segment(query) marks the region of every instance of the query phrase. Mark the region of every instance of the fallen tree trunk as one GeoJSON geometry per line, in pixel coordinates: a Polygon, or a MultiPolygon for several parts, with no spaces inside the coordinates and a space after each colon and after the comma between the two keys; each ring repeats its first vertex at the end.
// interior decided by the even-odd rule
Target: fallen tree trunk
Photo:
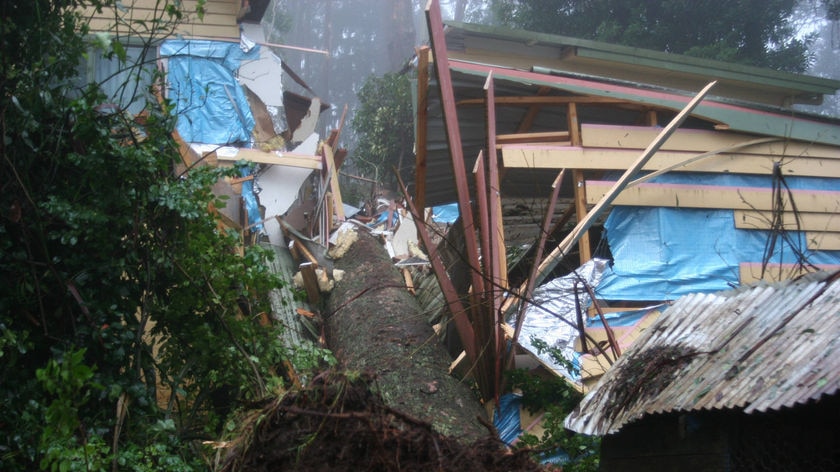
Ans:
{"type": "Polygon", "coordinates": [[[470,386],[447,374],[451,360],[439,342],[416,300],[407,290],[403,279],[379,241],[365,231],[359,231],[357,240],[342,257],[335,262],[335,268],[346,271],[343,279],[336,284],[328,299],[325,320],[327,342],[345,369],[370,372],[376,376],[376,385],[388,406],[430,423],[438,432],[471,442],[491,433],[477,419],[487,417],[470,386]]]}

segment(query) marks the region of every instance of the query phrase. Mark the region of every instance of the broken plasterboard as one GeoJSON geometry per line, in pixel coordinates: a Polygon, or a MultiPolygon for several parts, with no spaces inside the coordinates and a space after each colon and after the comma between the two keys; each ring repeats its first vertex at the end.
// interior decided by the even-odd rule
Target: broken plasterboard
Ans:
{"type": "Polygon", "coordinates": [[[283,74],[281,60],[267,47],[260,48],[258,59],[243,60],[240,65],[238,75],[239,82],[257,95],[266,106],[283,107],[283,95],[282,80],[283,74]]]}
{"type": "MultiPolygon", "coordinates": [[[[280,225],[275,217],[284,215],[296,200],[300,189],[313,171],[309,169],[276,165],[272,165],[259,175],[258,184],[262,189],[259,195],[260,203],[265,209],[265,230],[270,242],[277,245],[283,245],[283,237],[280,225]]],[[[319,138],[318,134],[313,133],[292,152],[299,154],[315,155],[319,138]]]]}

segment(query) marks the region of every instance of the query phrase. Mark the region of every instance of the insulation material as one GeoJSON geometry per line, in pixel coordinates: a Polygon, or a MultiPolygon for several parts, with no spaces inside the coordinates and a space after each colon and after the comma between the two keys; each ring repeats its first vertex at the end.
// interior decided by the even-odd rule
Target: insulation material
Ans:
{"type": "Polygon", "coordinates": [[[518,341],[521,347],[539,359],[541,363],[555,372],[576,382],[580,382],[579,365],[579,353],[575,351],[575,341],[580,333],[573,325],[577,319],[575,290],[581,308],[585,310],[592,302],[582,281],[591,286],[597,286],[608,261],[601,259],[592,259],[572,273],[552,280],[535,289],[533,297],[534,303],[528,305],[518,341]],[[535,345],[534,340],[540,340],[562,352],[563,356],[573,364],[574,368],[559,364],[547,352],[540,352],[535,345]]]}
{"type": "Polygon", "coordinates": [[[259,58],[259,47],[255,47],[245,54],[238,44],[203,40],[170,40],[162,43],[160,55],[167,58],[167,95],[174,105],[173,113],[177,116],[177,129],[184,141],[217,144],[225,144],[250,141],[255,122],[246,95],[235,77],[242,60],[259,58]]]}
{"type": "MultiPolygon", "coordinates": [[[[772,235],[769,231],[736,229],[732,210],[649,207],[628,207],[614,207],[604,225],[614,262],[606,271],[597,290],[597,297],[607,300],[671,300],[690,293],[701,292],[706,293],[728,289],[739,284],[739,262],[761,262],[764,258],[765,248],[772,235]]],[[[787,232],[790,243],[778,239],[770,263],[797,263],[797,252],[804,253],[812,264],[840,264],[840,251],[811,251],[807,249],[804,232],[787,232]]],[[[761,176],[668,174],[659,177],[654,181],[662,183],[720,185],[769,188],[773,184],[770,177],[761,176]]],[[[787,177],[786,182],[793,189],[834,190],[840,185],[837,179],[787,177]]]]}

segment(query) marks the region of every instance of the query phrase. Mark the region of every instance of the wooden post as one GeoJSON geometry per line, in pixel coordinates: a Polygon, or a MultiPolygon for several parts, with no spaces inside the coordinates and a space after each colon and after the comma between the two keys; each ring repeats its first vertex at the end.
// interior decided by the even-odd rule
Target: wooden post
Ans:
{"type": "MultiPolygon", "coordinates": [[[[583,170],[575,169],[573,171],[574,200],[577,220],[579,222],[585,219],[587,215],[585,178],[583,170]]],[[[568,125],[570,140],[572,146],[581,146],[582,142],[578,117],[576,103],[572,102],[568,104],[568,125]]],[[[591,259],[591,244],[588,231],[583,233],[578,244],[579,248],[579,263],[582,265],[591,259]]]]}
{"type": "MultiPolygon", "coordinates": [[[[425,208],[425,196],[427,165],[427,118],[429,75],[428,71],[429,63],[429,54],[430,48],[426,46],[416,48],[418,60],[417,83],[417,116],[415,170],[415,187],[414,200],[419,211],[423,212],[425,208]]],[[[421,219],[418,224],[422,223],[421,219]]]]}

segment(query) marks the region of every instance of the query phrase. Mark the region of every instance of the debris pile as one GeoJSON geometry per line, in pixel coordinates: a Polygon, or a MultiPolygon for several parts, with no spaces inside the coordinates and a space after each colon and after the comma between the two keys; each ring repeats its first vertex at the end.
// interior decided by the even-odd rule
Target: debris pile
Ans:
{"type": "Polygon", "coordinates": [[[227,472],[243,470],[254,471],[357,471],[361,470],[442,471],[536,471],[547,470],[532,460],[528,450],[508,451],[490,430],[486,438],[468,445],[435,432],[430,424],[388,407],[375,391],[377,381],[369,374],[354,375],[326,372],[313,379],[307,387],[287,393],[248,415],[241,425],[235,441],[225,444],[229,452],[220,470],[227,472]]]}

